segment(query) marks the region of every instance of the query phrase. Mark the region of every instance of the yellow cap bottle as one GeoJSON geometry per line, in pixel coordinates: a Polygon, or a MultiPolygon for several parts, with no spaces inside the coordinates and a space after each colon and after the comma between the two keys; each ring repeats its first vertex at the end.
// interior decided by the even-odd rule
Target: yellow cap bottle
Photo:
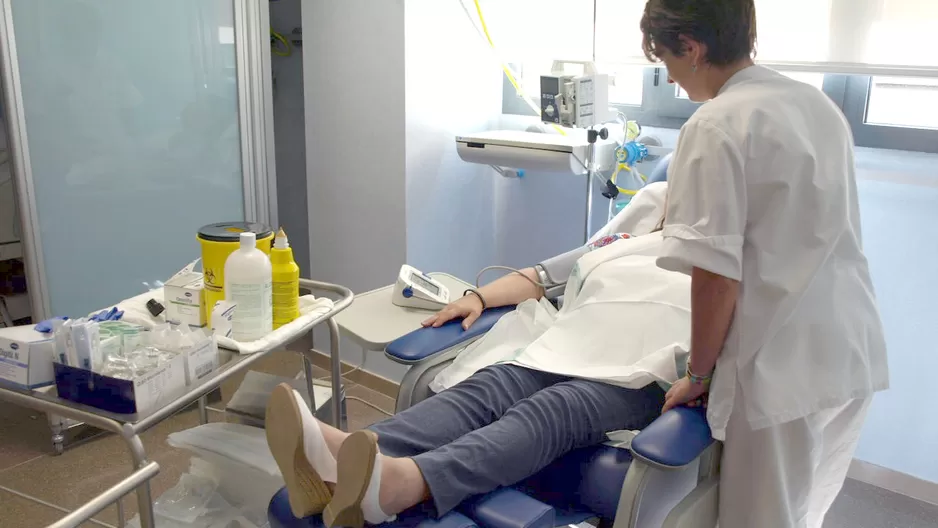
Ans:
{"type": "Polygon", "coordinates": [[[299,268],[295,262],[292,250],[289,246],[288,239],[282,227],[281,227],[275,238],[273,247],[270,252],[270,259],[272,266],[272,294],[273,316],[273,328],[277,328],[291,322],[299,317],[299,268]]]}

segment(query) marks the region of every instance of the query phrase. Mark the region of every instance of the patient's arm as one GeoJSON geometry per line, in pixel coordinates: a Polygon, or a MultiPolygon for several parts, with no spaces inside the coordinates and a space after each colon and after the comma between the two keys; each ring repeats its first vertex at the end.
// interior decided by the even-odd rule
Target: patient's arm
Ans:
{"type": "MultiPolygon", "coordinates": [[[[518,304],[529,299],[537,299],[543,296],[543,289],[535,285],[531,281],[538,281],[534,268],[526,268],[520,271],[524,277],[516,273],[510,273],[478,289],[479,295],[485,299],[486,307],[491,308],[518,304]]],[[[438,327],[448,321],[458,318],[463,318],[463,327],[468,328],[481,315],[483,307],[481,299],[474,294],[470,294],[451,303],[424,322],[424,326],[438,327]]]]}

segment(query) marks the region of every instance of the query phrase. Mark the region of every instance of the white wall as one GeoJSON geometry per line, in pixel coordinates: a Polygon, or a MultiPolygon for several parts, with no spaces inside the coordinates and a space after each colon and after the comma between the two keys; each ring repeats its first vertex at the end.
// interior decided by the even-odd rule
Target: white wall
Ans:
{"type": "Polygon", "coordinates": [[[934,170],[938,156],[919,153],[858,149],[858,180],[865,253],[869,259],[879,307],[885,328],[889,360],[891,389],[876,395],[871,406],[856,453],[856,458],[933,482],[938,483],[938,459],[933,451],[938,442],[938,421],[931,410],[934,394],[932,376],[938,369],[938,356],[935,352],[935,332],[938,319],[938,276],[935,272],[935,264],[938,260],[938,180],[934,170]]]}
{"type": "MultiPolygon", "coordinates": [[[[529,266],[542,260],[569,250],[583,243],[585,235],[585,224],[587,193],[585,176],[529,172],[522,178],[503,178],[489,170],[495,180],[496,196],[497,253],[495,263],[515,267],[529,266]]],[[[606,223],[609,212],[609,200],[602,196],[601,184],[594,177],[593,215],[593,232],[597,231],[606,223]]],[[[523,130],[536,123],[536,117],[502,116],[499,124],[501,128],[523,130]]],[[[666,146],[672,147],[676,144],[677,130],[655,129],[648,127],[643,133],[660,138],[666,146]]],[[[655,164],[646,162],[639,165],[639,170],[646,174],[652,171],[655,164]]],[[[499,276],[493,272],[492,278],[499,276]]]]}
{"type": "MultiPolygon", "coordinates": [[[[306,165],[302,47],[294,47],[292,55],[285,57],[271,54],[271,67],[274,80],[273,107],[277,177],[277,201],[279,222],[287,232],[294,255],[303,277],[310,277],[309,254],[309,223],[308,218],[306,165]]],[[[270,25],[289,39],[293,28],[301,26],[301,0],[279,0],[270,3],[270,25]]]]}
{"type": "MultiPolygon", "coordinates": [[[[301,9],[304,34],[303,70],[305,98],[307,189],[310,244],[310,269],[316,279],[342,284],[359,293],[387,284],[406,260],[406,212],[404,87],[404,16],[403,1],[344,0],[340,2],[304,2],[301,9]]],[[[368,363],[371,370],[388,377],[398,377],[401,371],[386,364],[383,357],[374,354],[368,363]]],[[[358,363],[359,350],[344,342],[343,359],[358,363]]],[[[329,342],[317,334],[317,344],[329,342]]]]}
{"type": "Polygon", "coordinates": [[[404,75],[404,11],[402,1],[345,0],[341,2],[307,2],[303,3],[306,146],[311,268],[318,279],[344,284],[358,293],[386,284],[406,258],[404,75]]]}
{"type": "MultiPolygon", "coordinates": [[[[491,59],[457,3],[427,0],[387,1],[348,0],[341,2],[303,2],[306,149],[311,269],[314,277],[341,283],[360,293],[390,283],[405,261],[428,271],[445,271],[471,280],[477,270],[495,259],[493,179],[484,169],[463,163],[455,153],[455,134],[488,129],[500,111],[501,80],[499,66],[491,59]]],[[[405,369],[376,353],[367,356],[366,370],[399,381],[405,369]]],[[[342,343],[343,360],[358,364],[361,349],[346,340],[342,343]]],[[[317,334],[317,344],[327,343],[326,338],[317,334]]]]}
{"type": "Polygon", "coordinates": [[[495,260],[496,219],[494,182],[496,175],[487,166],[465,163],[456,155],[455,135],[488,130],[496,126],[501,107],[502,73],[487,46],[475,31],[457,2],[434,0],[407,0],[405,21],[406,81],[407,256],[410,263],[424,270],[449,272],[471,283],[479,269],[495,260]]]}

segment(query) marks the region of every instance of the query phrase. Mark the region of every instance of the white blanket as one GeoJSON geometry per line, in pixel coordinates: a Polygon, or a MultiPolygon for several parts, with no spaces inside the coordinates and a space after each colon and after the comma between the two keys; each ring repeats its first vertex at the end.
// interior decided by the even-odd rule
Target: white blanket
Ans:
{"type": "Polygon", "coordinates": [[[437,392],[452,386],[491,364],[506,362],[537,370],[600,381],[629,388],[640,388],[652,382],[673,383],[682,373],[679,368],[686,357],[690,338],[690,284],[688,276],[662,270],[654,264],[662,242],[659,232],[634,238],[620,240],[584,255],[578,262],[567,284],[563,309],[556,311],[545,301],[526,301],[516,311],[503,317],[484,337],[467,347],[452,364],[438,375],[430,387],[437,392]]]}

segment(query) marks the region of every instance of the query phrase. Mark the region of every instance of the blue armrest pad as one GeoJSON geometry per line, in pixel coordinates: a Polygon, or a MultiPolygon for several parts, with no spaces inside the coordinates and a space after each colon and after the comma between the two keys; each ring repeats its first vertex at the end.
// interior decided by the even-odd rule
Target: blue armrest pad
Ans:
{"type": "Polygon", "coordinates": [[[706,409],[683,407],[678,407],[666,412],[638,434],[631,442],[631,450],[640,457],[664,466],[681,467],[694,461],[713,441],[706,416],[706,409]]]}
{"type": "Polygon", "coordinates": [[[481,528],[555,528],[555,509],[517,490],[510,488],[501,488],[475,499],[468,500],[458,507],[459,511],[476,522],[481,528]]]}
{"type": "Polygon", "coordinates": [[[385,351],[388,356],[400,362],[418,362],[461,343],[485,333],[504,315],[514,310],[514,305],[486,310],[468,330],[463,330],[461,320],[451,321],[437,328],[421,328],[403,336],[390,343],[385,351]]]}

